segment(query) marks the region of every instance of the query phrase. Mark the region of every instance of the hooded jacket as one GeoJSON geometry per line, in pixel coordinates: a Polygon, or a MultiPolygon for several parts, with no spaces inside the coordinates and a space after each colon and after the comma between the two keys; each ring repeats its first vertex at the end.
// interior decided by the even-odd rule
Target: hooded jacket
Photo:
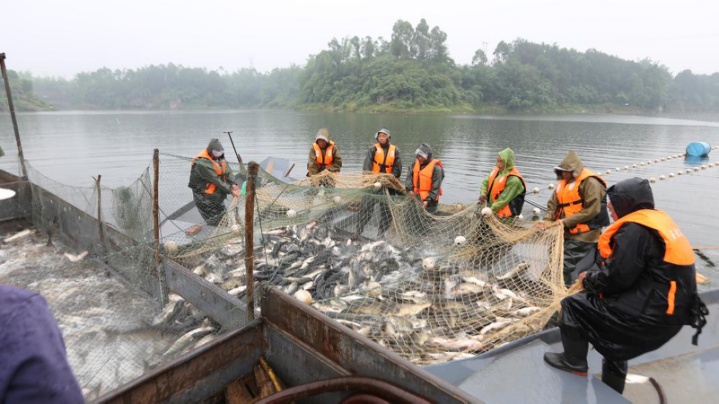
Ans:
{"type": "MultiPolygon", "coordinates": [[[[607,219],[606,204],[606,190],[604,184],[598,179],[594,173],[589,172],[590,176],[581,182],[579,186],[579,192],[582,202],[582,209],[569,217],[562,217],[565,229],[565,238],[588,243],[596,243],[601,233],[601,226],[590,226],[597,228],[578,234],[572,234],[568,231],[581,223],[588,223],[594,219],[606,223],[607,219]]],[[[567,185],[571,186],[586,168],[575,152],[570,151],[555,169],[559,180],[561,177],[561,171],[571,171],[573,180],[567,185]]],[[[543,219],[552,221],[557,220],[561,208],[557,195],[560,182],[547,203],[547,211],[543,219]]]]}
{"type": "Polygon", "coordinates": [[[315,175],[325,170],[335,173],[339,172],[342,166],[342,159],[336,144],[330,142],[329,137],[329,132],[326,128],[322,128],[317,133],[315,137],[315,141],[310,149],[308,159],[307,169],[308,171],[307,176],[315,175]],[[332,163],[325,167],[321,167],[317,160],[317,153],[315,148],[316,144],[321,153],[326,153],[329,151],[332,155],[331,159],[332,163]],[[319,148],[317,141],[319,140],[323,140],[327,142],[327,147],[323,149],[319,148]]]}
{"type": "Polygon", "coordinates": [[[214,138],[209,142],[207,147],[193,159],[188,187],[190,187],[196,195],[200,194],[208,198],[219,200],[224,200],[232,191],[232,185],[235,183],[233,179],[234,177],[231,169],[224,158],[224,154],[220,157],[215,157],[213,151],[220,152],[224,152],[224,148],[218,139],[214,138]],[[218,174],[218,168],[225,173],[218,174]],[[206,192],[211,189],[213,192],[206,192]]]}
{"type": "Polygon", "coordinates": [[[496,213],[502,211],[507,213],[504,217],[516,216],[520,214],[524,201],[524,197],[526,193],[526,185],[521,175],[514,165],[514,153],[509,147],[497,153],[504,164],[504,169],[500,172],[496,165],[490,175],[483,180],[480,194],[486,197],[488,206],[496,213]],[[509,212],[503,210],[510,203],[509,212]],[[499,191],[498,196],[496,191],[499,191]]]}
{"type": "Polygon", "coordinates": [[[583,282],[585,292],[568,297],[562,301],[565,325],[580,328],[587,338],[601,354],[613,360],[627,360],[660,347],[678,332],[683,325],[694,324],[696,319],[694,311],[700,301],[697,294],[693,256],[688,243],[680,243],[678,248],[690,249],[684,252],[682,264],[669,263],[666,258],[667,245],[675,245],[665,235],[671,233],[679,238],[684,238],[672,220],[663,212],[655,210],[651,189],[647,180],[632,178],[620,182],[611,187],[608,192],[613,208],[620,219],[607,229],[600,240],[606,256],[599,259],[599,266],[589,270],[583,282]],[[650,219],[641,224],[628,220],[634,215],[644,215],[650,219]]]}
{"type": "MultiPolygon", "coordinates": [[[[437,201],[441,193],[441,185],[444,178],[444,172],[443,167],[439,164],[434,164],[432,175],[432,187],[428,194],[427,198],[422,201],[429,201],[427,202],[437,201]]],[[[415,152],[416,155],[422,155],[426,158],[425,163],[419,166],[420,170],[426,167],[433,159],[433,153],[429,144],[422,143],[415,152]]],[[[411,194],[414,190],[414,175],[413,171],[415,166],[420,163],[416,159],[410,167],[405,182],[406,190],[411,194]]]]}

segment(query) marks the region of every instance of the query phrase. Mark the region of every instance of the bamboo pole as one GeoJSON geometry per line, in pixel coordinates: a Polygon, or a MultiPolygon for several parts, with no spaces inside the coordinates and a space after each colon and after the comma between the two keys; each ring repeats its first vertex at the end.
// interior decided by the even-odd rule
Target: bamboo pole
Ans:
{"type": "Polygon", "coordinates": [[[20,139],[19,131],[12,98],[11,90],[5,64],[5,53],[0,53],[0,71],[1,71],[8,101],[8,106],[10,113],[14,131],[22,171],[23,179],[27,179],[28,177],[26,169],[23,150],[20,139]]]}
{"type": "Polygon", "coordinates": [[[249,322],[254,319],[254,281],[253,277],[254,263],[254,253],[253,238],[255,190],[256,180],[259,168],[258,162],[250,161],[248,165],[248,171],[246,191],[245,216],[245,255],[246,277],[247,285],[246,292],[248,319],[249,322]]]}

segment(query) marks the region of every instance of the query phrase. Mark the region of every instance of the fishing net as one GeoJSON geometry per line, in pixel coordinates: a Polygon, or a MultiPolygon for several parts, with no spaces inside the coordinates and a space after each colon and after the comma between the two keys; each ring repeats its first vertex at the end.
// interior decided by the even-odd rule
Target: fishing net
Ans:
{"type": "MultiPolygon", "coordinates": [[[[566,294],[562,274],[562,229],[554,226],[539,232],[532,226],[540,212],[526,203],[521,217],[509,221],[481,213],[481,204],[440,204],[436,213],[428,214],[394,177],[344,170],[339,175],[324,173],[311,178],[291,179],[289,169],[273,169],[271,160],[257,174],[251,227],[245,221],[246,198],[229,199],[216,224],[211,226],[200,216],[188,184],[191,158],[160,153],[157,169],[148,168],[130,185],[115,188],[66,186],[47,177],[27,163],[28,181],[1,176],[4,187],[18,191],[9,217],[31,217],[31,232],[11,240],[9,236],[20,229],[7,229],[0,256],[0,282],[24,287],[44,295],[63,332],[71,365],[89,401],[249,321],[245,234],[253,234],[252,277],[256,291],[262,286],[279,288],[348,327],[417,364],[429,364],[476,355],[544,328],[566,294]],[[187,273],[158,271],[156,253],[161,257],[161,269],[172,263],[187,273]],[[153,198],[157,196],[159,227],[154,226],[153,198]]],[[[678,155],[648,163],[604,168],[613,181],[641,172],[655,184],[680,180],[716,179],[715,163],[688,166],[678,155]]],[[[230,165],[240,184],[247,173],[238,165],[230,165]]]]}
{"type": "MultiPolygon", "coordinates": [[[[532,219],[499,220],[495,215],[481,215],[481,205],[441,205],[435,214],[428,213],[393,175],[343,171],[340,175],[325,172],[313,177],[285,183],[260,169],[255,194],[253,276],[255,281],[278,288],[310,304],[334,319],[418,364],[430,364],[484,352],[504,343],[541,330],[556,311],[558,303],[567,293],[562,276],[562,229],[555,227],[541,232],[534,229],[532,219]]],[[[165,249],[171,257],[240,299],[245,299],[247,275],[244,258],[244,198],[234,198],[219,224],[191,241],[180,244],[188,236],[179,229],[174,235],[163,236],[165,249]]]]}

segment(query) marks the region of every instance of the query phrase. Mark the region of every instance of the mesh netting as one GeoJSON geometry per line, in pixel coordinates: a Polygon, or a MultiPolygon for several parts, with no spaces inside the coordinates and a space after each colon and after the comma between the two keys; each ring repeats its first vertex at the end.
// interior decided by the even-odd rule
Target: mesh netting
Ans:
{"type": "MultiPolygon", "coordinates": [[[[326,173],[285,184],[261,169],[257,179],[255,223],[254,280],[276,287],[312,305],[334,319],[418,364],[435,363],[482,352],[542,329],[566,293],[562,278],[562,228],[539,232],[523,220],[502,222],[493,215],[481,216],[479,205],[440,205],[437,214],[427,213],[393,176],[346,172],[337,175],[326,173]]],[[[242,299],[248,285],[244,257],[244,198],[234,198],[218,226],[206,229],[206,236],[193,237],[188,241],[184,232],[165,238],[164,248],[173,258],[195,268],[194,272],[242,299]]]]}

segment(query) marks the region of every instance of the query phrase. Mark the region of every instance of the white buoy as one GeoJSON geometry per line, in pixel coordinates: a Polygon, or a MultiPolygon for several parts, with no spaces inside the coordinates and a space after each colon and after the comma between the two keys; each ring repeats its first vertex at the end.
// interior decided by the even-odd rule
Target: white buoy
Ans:
{"type": "Polygon", "coordinates": [[[335,196],[333,199],[334,203],[338,204],[341,203],[342,200],[341,196],[335,196]]]}
{"type": "Polygon", "coordinates": [[[624,170],[628,170],[630,168],[628,166],[624,166],[624,170]]]}
{"type": "Polygon", "coordinates": [[[428,257],[423,259],[422,265],[425,270],[431,270],[435,268],[436,264],[436,259],[433,257],[428,257]]]}
{"type": "Polygon", "coordinates": [[[289,209],[286,213],[287,217],[290,218],[295,218],[297,216],[297,212],[293,209],[289,209]]]}
{"type": "Polygon", "coordinates": [[[618,168],[617,166],[615,169],[616,172],[619,172],[620,170],[619,166],[618,168]]]}
{"type": "Polygon", "coordinates": [[[533,208],[533,212],[535,215],[539,215],[541,211],[538,207],[534,207],[536,208],[533,208]]]}
{"type": "Polygon", "coordinates": [[[689,174],[691,173],[691,169],[686,169],[686,173],[689,174]]]}
{"type": "Polygon", "coordinates": [[[673,173],[669,173],[668,176],[670,178],[672,178],[676,175],[673,173]]]}
{"type": "Polygon", "coordinates": [[[649,179],[650,183],[655,183],[656,181],[657,180],[653,177],[652,177],[649,179]]]}
{"type": "Polygon", "coordinates": [[[705,169],[708,167],[706,165],[702,165],[701,168],[701,169],[705,169]]]}
{"type": "Polygon", "coordinates": [[[682,171],[678,171],[677,174],[679,176],[683,175],[682,171]]]}
{"type": "Polygon", "coordinates": [[[485,207],[481,210],[481,214],[484,216],[488,216],[492,214],[493,213],[490,207],[485,207]]]}
{"type": "Polygon", "coordinates": [[[295,298],[303,303],[308,304],[308,305],[312,303],[312,298],[311,293],[307,291],[302,289],[295,292],[294,296],[295,298]]]}
{"type": "Polygon", "coordinates": [[[174,255],[178,252],[179,248],[177,243],[173,240],[169,240],[163,243],[163,245],[165,250],[168,255],[174,255]]]}
{"type": "Polygon", "coordinates": [[[550,190],[553,190],[555,187],[556,186],[552,183],[551,182],[548,186],[549,191],[550,190]]]}
{"type": "Polygon", "coordinates": [[[664,180],[666,179],[665,175],[660,175],[659,178],[659,180],[664,180]]]}
{"type": "Polygon", "coordinates": [[[607,169],[606,172],[606,174],[610,174],[611,173],[611,169],[607,169]]]}
{"type": "Polygon", "coordinates": [[[537,187],[535,187],[534,189],[533,187],[533,192],[534,194],[538,194],[540,191],[541,190],[537,187]]]}
{"type": "Polygon", "coordinates": [[[632,168],[636,168],[637,165],[636,164],[632,164],[632,168]]]}
{"type": "Polygon", "coordinates": [[[642,162],[641,161],[640,166],[644,166],[645,164],[646,163],[642,162]]]}
{"type": "Polygon", "coordinates": [[[467,242],[466,238],[463,236],[460,235],[454,238],[454,244],[458,246],[462,246],[466,244],[467,242]]]}
{"type": "Polygon", "coordinates": [[[694,171],[696,172],[699,171],[699,167],[694,167],[694,171]]]}
{"type": "Polygon", "coordinates": [[[380,190],[382,188],[382,184],[378,181],[373,184],[373,185],[375,189],[376,190],[380,190]]]}

